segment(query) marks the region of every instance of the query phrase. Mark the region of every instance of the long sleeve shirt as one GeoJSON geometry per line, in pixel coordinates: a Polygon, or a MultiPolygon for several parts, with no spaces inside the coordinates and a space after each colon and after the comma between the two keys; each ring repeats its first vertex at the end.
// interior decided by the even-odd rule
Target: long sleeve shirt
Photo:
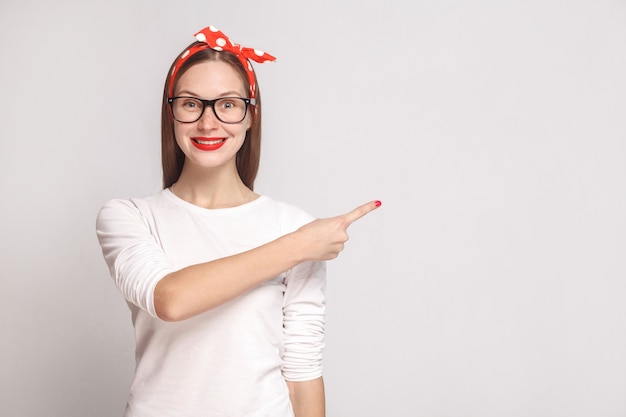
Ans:
{"type": "Polygon", "coordinates": [[[306,381],[322,376],[326,276],[324,262],[304,262],[218,307],[180,322],[165,322],[157,317],[154,305],[154,290],[159,280],[170,273],[188,266],[236,254],[265,244],[313,220],[309,214],[294,206],[263,196],[241,206],[223,209],[205,209],[186,202],[165,189],[148,198],[112,199],[102,207],[97,216],[96,231],[111,277],[129,305],[136,338],[136,368],[124,417],[266,417],[293,417],[286,381],[306,381]]]}

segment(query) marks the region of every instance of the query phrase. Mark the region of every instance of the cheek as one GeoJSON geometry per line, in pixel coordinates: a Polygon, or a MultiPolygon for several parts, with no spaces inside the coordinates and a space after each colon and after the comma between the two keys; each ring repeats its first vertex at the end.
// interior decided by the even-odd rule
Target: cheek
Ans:
{"type": "Polygon", "coordinates": [[[240,140],[244,140],[248,130],[250,128],[251,124],[249,120],[246,120],[246,121],[236,125],[224,126],[224,127],[231,136],[237,137],[242,139],[240,140]]]}
{"type": "Polygon", "coordinates": [[[180,130],[178,126],[179,125],[175,123],[173,128],[174,134],[175,139],[178,140],[178,138],[180,135],[180,130]]]}
{"type": "Polygon", "coordinates": [[[180,141],[184,138],[187,131],[188,130],[185,125],[179,123],[175,123],[174,126],[174,133],[175,141],[180,144],[180,141]]]}
{"type": "Polygon", "coordinates": [[[245,139],[247,130],[246,130],[244,125],[242,125],[240,129],[234,130],[232,130],[228,133],[233,137],[238,139],[236,140],[242,143],[246,140],[245,139]]]}

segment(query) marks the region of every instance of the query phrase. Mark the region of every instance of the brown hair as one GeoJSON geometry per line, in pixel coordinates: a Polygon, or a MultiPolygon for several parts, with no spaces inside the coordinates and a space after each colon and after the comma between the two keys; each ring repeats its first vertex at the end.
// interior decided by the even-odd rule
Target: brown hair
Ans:
{"type": "MultiPolygon", "coordinates": [[[[224,51],[218,51],[208,48],[196,53],[183,63],[174,80],[170,80],[170,75],[174,66],[174,62],[168,73],[164,88],[162,107],[161,132],[162,154],[163,188],[167,188],[173,185],[178,179],[182,171],[185,156],[176,142],[174,132],[174,122],[168,101],[170,88],[170,82],[174,84],[170,90],[174,91],[178,80],[187,70],[197,63],[209,61],[220,61],[231,65],[239,74],[244,84],[245,91],[249,91],[249,82],[245,69],[237,56],[232,53],[224,51]]],[[[252,118],[251,127],[247,130],[244,142],[237,154],[236,163],[238,173],[245,185],[252,190],[259,166],[261,139],[261,99],[259,87],[255,76],[256,106],[250,106],[249,112],[252,118]]],[[[196,42],[189,46],[186,50],[198,43],[196,42]]]]}

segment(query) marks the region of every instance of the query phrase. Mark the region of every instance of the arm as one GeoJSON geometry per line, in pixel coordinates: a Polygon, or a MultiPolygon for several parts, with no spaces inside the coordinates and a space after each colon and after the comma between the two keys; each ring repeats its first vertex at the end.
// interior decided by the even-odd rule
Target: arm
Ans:
{"type": "Polygon", "coordinates": [[[259,247],[239,254],[192,266],[170,273],[158,282],[155,288],[154,299],[156,314],[165,321],[176,321],[186,319],[216,307],[240,295],[265,281],[306,261],[318,261],[334,259],[344,249],[344,244],[348,239],[347,228],[355,221],[379,206],[378,202],[370,202],[346,214],[331,218],[316,220],[291,233],[259,247]]]}
{"type": "Polygon", "coordinates": [[[322,377],[323,367],[323,353],[325,344],[326,266],[325,262],[305,262],[293,268],[285,279],[286,289],[284,294],[283,317],[283,336],[282,373],[287,383],[289,390],[292,406],[296,417],[323,417],[325,413],[325,406],[324,385],[322,377]]]}
{"type": "Polygon", "coordinates": [[[159,281],[155,288],[154,296],[155,310],[160,318],[167,321],[183,320],[216,307],[255,287],[265,281],[292,268],[309,256],[303,248],[303,242],[307,238],[294,232],[254,249],[235,255],[200,264],[193,265],[171,273],[159,281]]]}
{"type": "Polygon", "coordinates": [[[321,377],[309,381],[295,382],[287,381],[289,391],[295,417],[325,417],[325,395],[323,378],[321,377]]]}
{"type": "Polygon", "coordinates": [[[378,207],[373,201],[346,214],[332,218],[316,220],[291,233],[259,247],[239,254],[175,270],[159,244],[155,240],[135,203],[117,200],[105,205],[99,213],[96,226],[98,238],[106,261],[117,286],[127,300],[161,319],[168,321],[182,320],[212,309],[240,295],[259,284],[307,260],[326,260],[335,258],[342,249],[347,237],[346,229],[354,221],[378,207]]]}

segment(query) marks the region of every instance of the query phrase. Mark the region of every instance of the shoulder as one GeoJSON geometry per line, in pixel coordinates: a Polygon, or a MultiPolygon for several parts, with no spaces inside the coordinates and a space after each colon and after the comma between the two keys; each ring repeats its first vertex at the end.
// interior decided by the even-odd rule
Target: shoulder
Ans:
{"type": "Polygon", "coordinates": [[[145,219],[150,216],[150,212],[156,207],[163,204],[163,190],[151,196],[140,198],[130,197],[109,199],[99,210],[97,216],[97,220],[98,226],[111,220],[120,220],[124,219],[129,220],[133,219],[138,220],[145,219]]]}

